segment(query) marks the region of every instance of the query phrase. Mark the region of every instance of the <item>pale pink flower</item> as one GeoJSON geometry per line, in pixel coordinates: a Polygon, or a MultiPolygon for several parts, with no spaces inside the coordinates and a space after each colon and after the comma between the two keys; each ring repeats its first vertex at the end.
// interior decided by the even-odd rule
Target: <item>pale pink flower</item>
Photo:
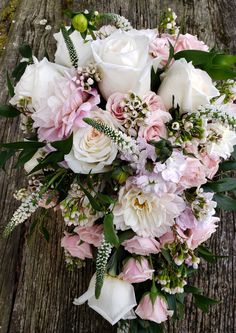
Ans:
{"type": "Polygon", "coordinates": [[[134,237],[130,239],[123,242],[122,244],[127,251],[131,253],[134,253],[138,255],[144,255],[155,254],[160,252],[160,245],[158,241],[154,238],[153,238],[134,236],[134,237]]]}
{"type": "Polygon", "coordinates": [[[64,234],[66,235],[62,238],[61,243],[61,245],[71,256],[81,258],[79,259],[83,260],[86,258],[93,258],[91,246],[90,244],[83,242],[81,242],[79,235],[74,235],[67,233],[64,234]]]}
{"type": "Polygon", "coordinates": [[[103,231],[103,226],[101,225],[92,225],[94,226],[82,227],[76,227],[74,230],[79,236],[81,240],[87,243],[94,245],[95,247],[99,247],[101,244],[103,236],[102,237],[103,231]]]}
{"type": "Polygon", "coordinates": [[[144,95],[143,98],[143,102],[145,102],[147,104],[149,111],[153,112],[159,110],[166,111],[166,109],[162,100],[160,96],[151,91],[150,91],[144,95]]]}
{"type": "Polygon", "coordinates": [[[174,36],[172,36],[168,34],[163,34],[160,38],[158,34],[151,42],[149,51],[153,57],[161,57],[162,59],[162,64],[164,65],[167,63],[169,56],[170,49],[169,44],[169,42],[173,45],[175,41],[174,40],[174,36]]]}
{"type": "Polygon", "coordinates": [[[173,316],[173,311],[169,310],[168,311],[168,306],[166,300],[162,297],[157,295],[154,304],[152,302],[150,294],[145,294],[142,298],[135,312],[141,318],[145,320],[149,320],[155,322],[159,324],[167,320],[169,316],[173,316]]]}
{"type": "Polygon", "coordinates": [[[199,157],[201,161],[205,167],[205,171],[206,175],[207,178],[212,179],[215,175],[217,172],[219,168],[219,165],[220,161],[219,157],[210,155],[206,152],[204,152],[199,154],[199,157]]]}
{"type": "Polygon", "coordinates": [[[151,280],[152,279],[152,275],[154,271],[155,270],[151,269],[150,265],[147,259],[145,258],[136,259],[134,258],[130,258],[125,264],[123,268],[122,273],[118,276],[120,277],[124,280],[125,280],[131,283],[138,283],[143,282],[147,280],[151,280]]]}
{"type": "Polygon", "coordinates": [[[199,186],[205,183],[206,183],[207,179],[206,180],[205,175],[204,166],[198,159],[190,157],[187,157],[185,163],[185,168],[183,172],[183,175],[180,180],[180,185],[186,188],[195,187],[199,186]]]}
{"type": "Polygon", "coordinates": [[[56,206],[58,201],[58,192],[52,191],[47,191],[38,202],[38,205],[43,208],[48,209],[52,208],[56,206]]]}
{"type": "Polygon", "coordinates": [[[160,237],[159,236],[159,240],[161,248],[165,247],[166,244],[170,244],[174,242],[175,241],[175,237],[173,231],[169,231],[166,233],[160,237]]]}
{"type": "Polygon", "coordinates": [[[118,121],[122,123],[125,119],[124,114],[124,104],[125,94],[123,94],[118,92],[116,93],[111,94],[107,101],[106,108],[118,121]]]}
{"type": "Polygon", "coordinates": [[[202,41],[200,41],[196,36],[186,33],[188,34],[180,34],[178,38],[174,48],[176,53],[183,50],[194,50],[209,51],[209,47],[202,41]]]}
{"type": "Polygon", "coordinates": [[[42,99],[40,106],[32,115],[32,119],[34,120],[34,127],[39,129],[38,130],[39,139],[49,141],[61,140],[69,136],[73,130],[84,126],[83,118],[89,115],[92,108],[100,102],[100,98],[96,89],[92,89],[88,92],[85,92],[82,87],[77,84],[75,78],[69,79],[61,78],[53,81],[54,93],[44,100],[42,99]]]}

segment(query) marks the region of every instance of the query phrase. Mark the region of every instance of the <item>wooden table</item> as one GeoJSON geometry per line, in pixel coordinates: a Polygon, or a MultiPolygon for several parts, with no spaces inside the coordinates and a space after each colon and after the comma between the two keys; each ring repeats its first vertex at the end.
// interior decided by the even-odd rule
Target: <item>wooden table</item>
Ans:
{"type": "MultiPolygon", "coordinates": [[[[27,225],[15,230],[12,236],[7,240],[0,238],[0,256],[1,260],[0,283],[0,333],[106,333],[117,332],[86,306],[77,307],[72,305],[73,298],[85,291],[93,271],[93,267],[88,264],[85,269],[70,272],[65,268],[63,251],[60,246],[60,241],[63,229],[63,224],[61,218],[52,214],[46,223],[51,235],[49,244],[37,232],[28,243],[27,238],[27,225]]],[[[125,15],[136,27],[156,27],[161,9],[170,7],[174,9],[188,32],[199,35],[209,46],[234,52],[236,51],[236,24],[235,20],[236,0],[178,0],[174,1],[142,0],[101,0],[99,1],[74,1],[73,7],[78,9],[95,8],[101,11],[110,11],[125,15]]],[[[175,328],[170,324],[166,332],[171,333],[232,333],[236,331],[236,323],[233,317],[235,302],[235,269],[236,265],[235,250],[235,216],[230,213],[222,213],[220,223],[216,233],[210,243],[212,250],[216,253],[230,257],[219,260],[214,266],[202,263],[199,272],[191,282],[203,288],[206,294],[221,301],[220,305],[213,307],[207,316],[196,309],[191,299],[188,300],[185,319],[175,328]]],[[[49,54],[53,59],[54,42],[51,34],[61,24],[63,3],[59,0],[20,0],[15,19],[16,23],[12,24],[8,42],[0,63],[0,102],[5,103],[8,98],[5,81],[6,68],[11,72],[18,60],[17,46],[24,41],[32,45],[36,55],[40,58],[44,55],[44,40],[48,46],[49,54]],[[54,29],[49,33],[38,23],[44,17],[54,29]]],[[[22,185],[24,180],[22,170],[14,170],[12,161],[7,168],[7,174],[1,173],[0,188],[0,227],[2,231],[18,204],[12,197],[14,190],[22,185]]],[[[17,121],[0,119],[0,139],[7,141],[19,139],[21,135],[19,131],[17,121]]]]}

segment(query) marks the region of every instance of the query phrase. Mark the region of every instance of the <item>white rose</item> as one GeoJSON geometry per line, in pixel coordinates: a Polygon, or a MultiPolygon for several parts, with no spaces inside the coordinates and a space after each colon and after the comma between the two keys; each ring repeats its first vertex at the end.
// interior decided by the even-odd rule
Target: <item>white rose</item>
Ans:
{"type": "MultiPolygon", "coordinates": [[[[91,42],[85,42],[81,35],[78,31],[75,30],[71,35],[70,33],[70,37],[73,43],[78,56],[79,62],[78,60],[78,65],[82,67],[87,65],[88,64],[93,61],[93,58],[91,48],[91,42]]],[[[71,64],[69,53],[66,45],[61,31],[59,32],[54,34],[54,37],[57,42],[57,49],[55,55],[55,63],[68,67],[72,67],[72,62],[71,64]]]]}
{"type": "Polygon", "coordinates": [[[131,228],[138,236],[145,237],[159,237],[170,230],[170,228],[175,222],[175,218],[179,216],[186,206],[182,198],[174,194],[165,193],[159,197],[154,193],[142,191],[140,188],[133,186],[127,190],[125,187],[121,188],[118,201],[113,211],[114,217],[114,223],[118,230],[126,230],[131,228]]]}
{"type": "Polygon", "coordinates": [[[195,68],[191,63],[187,63],[186,59],[181,59],[174,62],[166,72],[162,74],[161,78],[162,80],[158,93],[161,97],[168,111],[172,107],[173,95],[174,97],[174,106],[180,105],[180,112],[190,112],[196,110],[199,106],[209,104],[210,100],[214,97],[219,96],[219,91],[215,87],[209,75],[205,71],[195,68]]]}
{"type": "Polygon", "coordinates": [[[150,90],[150,74],[152,61],[149,55],[149,41],[148,37],[139,34],[134,31],[128,32],[124,32],[119,30],[103,40],[96,40],[91,43],[93,55],[96,62],[101,73],[102,77],[99,87],[104,98],[107,99],[111,94],[116,92],[127,93],[128,91],[132,91],[142,96],[148,91],[150,90]]]}
{"type": "Polygon", "coordinates": [[[67,68],[50,62],[45,58],[41,61],[39,61],[34,57],[34,64],[27,66],[25,72],[17,84],[15,88],[15,94],[9,102],[13,105],[19,105],[21,99],[29,99],[29,106],[31,106],[36,110],[40,105],[43,100],[48,96],[52,95],[54,88],[53,83],[55,79],[61,78],[65,76],[68,70],[67,68]]]}
{"type": "Polygon", "coordinates": [[[74,300],[74,305],[80,305],[88,301],[88,305],[106,319],[111,325],[115,325],[118,321],[124,317],[134,318],[134,315],[130,311],[137,305],[133,286],[128,282],[118,278],[107,275],[105,276],[103,285],[99,299],[95,299],[95,282],[96,278],[95,275],[91,279],[88,290],[79,298],[74,300]]]}
{"type": "MultiPolygon", "coordinates": [[[[73,146],[71,152],[67,155],[65,155],[65,160],[70,168],[76,173],[80,173],[84,174],[105,172],[110,169],[109,165],[110,166],[116,157],[117,153],[117,149],[114,143],[105,135],[99,132],[91,126],[87,125],[86,127],[80,128],[74,133],[73,140],[73,146]]],[[[91,112],[91,117],[97,120],[107,124],[114,129],[114,121],[111,115],[106,111],[97,108],[91,112]]]]}

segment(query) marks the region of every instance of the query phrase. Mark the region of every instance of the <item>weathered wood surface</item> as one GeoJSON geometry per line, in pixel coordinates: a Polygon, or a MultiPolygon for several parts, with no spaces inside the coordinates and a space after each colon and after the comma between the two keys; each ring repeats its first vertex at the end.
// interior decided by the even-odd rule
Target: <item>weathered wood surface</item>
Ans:
{"type": "MultiPolygon", "coordinates": [[[[19,227],[8,240],[0,238],[0,333],[106,333],[116,332],[110,326],[86,306],[76,307],[72,305],[73,298],[85,291],[93,271],[91,264],[79,271],[69,272],[65,269],[63,252],[60,246],[63,224],[59,216],[55,217],[53,213],[47,224],[51,237],[50,244],[36,234],[28,245],[27,240],[27,226],[19,227]]],[[[74,1],[74,9],[96,8],[100,11],[110,11],[125,15],[136,27],[156,27],[161,8],[172,7],[184,23],[187,30],[194,34],[198,33],[202,39],[212,47],[214,46],[236,52],[236,24],[235,20],[236,0],[181,0],[175,1],[141,0],[79,1],[74,1]]],[[[204,289],[205,293],[211,297],[221,300],[221,304],[212,308],[209,315],[204,314],[196,309],[190,299],[188,303],[185,319],[175,328],[169,325],[168,333],[232,333],[236,331],[236,324],[234,316],[235,308],[235,269],[236,265],[235,250],[235,215],[228,213],[222,213],[220,226],[210,243],[213,251],[230,257],[221,260],[215,265],[202,264],[198,275],[192,281],[204,289]]],[[[21,0],[15,17],[16,22],[11,31],[6,49],[0,63],[0,102],[5,103],[8,97],[5,85],[5,79],[6,67],[10,70],[14,67],[18,60],[17,45],[24,41],[29,42],[34,49],[37,56],[42,57],[44,53],[44,39],[48,46],[49,54],[52,55],[54,46],[52,32],[48,33],[39,24],[40,19],[46,18],[55,31],[62,18],[62,3],[58,0],[21,0]]],[[[18,205],[12,197],[14,190],[23,184],[23,172],[14,170],[12,162],[8,168],[7,174],[1,174],[0,183],[0,233],[18,205]]],[[[16,121],[0,119],[0,140],[17,140],[20,136],[16,121]]]]}

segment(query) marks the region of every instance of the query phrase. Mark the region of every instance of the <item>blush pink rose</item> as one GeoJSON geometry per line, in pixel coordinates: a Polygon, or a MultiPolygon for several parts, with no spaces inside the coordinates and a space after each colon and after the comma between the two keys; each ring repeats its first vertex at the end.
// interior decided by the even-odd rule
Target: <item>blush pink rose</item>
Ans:
{"type": "Polygon", "coordinates": [[[168,318],[169,317],[173,315],[173,311],[169,310],[168,309],[166,300],[163,297],[157,296],[153,305],[150,294],[145,294],[142,298],[135,312],[141,318],[145,320],[149,320],[155,322],[159,324],[167,320],[168,318]]]}
{"type": "Polygon", "coordinates": [[[99,247],[101,244],[103,236],[103,226],[101,225],[92,225],[94,226],[82,227],[76,227],[74,230],[79,236],[81,240],[87,243],[94,245],[95,247],[99,247]]]}
{"type": "Polygon", "coordinates": [[[183,50],[194,50],[209,51],[209,47],[202,41],[200,41],[196,36],[186,33],[188,34],[180,34],[178,38],[174,48],[176,53],[183,50]]]}
{"type": "Polygon", "coordinates": [[[90,244],[83,242],[81,242],[79,235],[74,235],[67,233],[64,234],[66,235],[62,238],[61,242],[61,246],[67,251],[68,251],[71,256],[79,258],[82,260],[83,260],[86,258],[93,258],[91,246],[90,244]]]}
{"type": "Polygon", "coordinates": [[[161,97],[154,93],[155,92],[149,91],[151,92],[146,93],[143,98],[143,102],[145,102],[147,104],[149,111],[153,112],[159,110],[166,111],[166,109],[163,102],[161,97]]]}
{"type": "Polygon", "coordinates": [[[125,94],[124,94],[117,92],[118,93],[113,93],[108,99],[107,101],[106,108],[118,121],[122,123],[124,120],[125,119],[124,114],[124,104],[125,94]]]}
{"type": "Polygon", "coordinates": [[[161,139],[162,138],[167,138],[167,130],[165,124],[167,122],[171,120],[171,116],[168,112],[159,110],[158,111],[152,112],[145,120],[145,122],[143,126],[141,126],[138,135],[140,137],[144,137],[147,142],[152,140],[157,141],[161,139]]]}
{"type": "Polygon", "coordinates": [[[122,244],[127,251],[131,253],[134,253],[138,255],[146,255],[158,253],[160,252],[160,245],[158,241],[154,238],[150,238],[144,237],[134,236],[134,237],[130,239],[123,242],[122,244]]]}
{"type": "Polygon", "coordinates": [[[124,280],[125,280],[131,283],[138,283],[143,282],[147,280],[152,280],[152,276],[154,271],[155,270],[151,269],[150,265],[147,259],[145,258],[138,259],[132,258],[130,258],[125,264],[123,268],[122,273],[118,276],[120,277],[124,280]]]}
{"type": "Polygon", "coordinates": [[[64,139],[70,135],[74,129],[85,126],[83,119],[84,117],[88,116],[93,107],[100,103],[100,98],[96,89],[92,89],[86,93],[81,86],[77,83],[76,78],[70,79],[61,78],[54,81],[53,88],[55,92],[46,99],[42,98],[39,108],[32,114],[33,124],[34,128],[38,128],[38,133],[40,140],[45,140],[49,142],[64,139]]]}
{"type": "Polygon", "coordinates": [[[207,181],[205,173],[204,166],[198,159],[190,157],[187,157],[185,161],[185,167],[183,171],[183,175],[180,180],[180,185],[184,187],[184,188],[195,187],[199,186],[203,184],[207,181]]]}

